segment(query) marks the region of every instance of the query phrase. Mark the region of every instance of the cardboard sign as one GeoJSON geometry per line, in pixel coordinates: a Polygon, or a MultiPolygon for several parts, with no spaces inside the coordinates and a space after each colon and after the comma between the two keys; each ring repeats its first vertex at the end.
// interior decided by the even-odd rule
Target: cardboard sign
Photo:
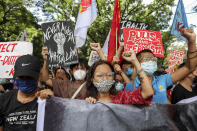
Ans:
{"type": "Polygon", "coordinates": [[[90,57],[88,63],[89,66],[92,66],[95,62],[99,60],[100,58],[97,52],[95,51],[91,51],[90,57]]]}
{"type": "Polygon", "coordinates": [[[33,48],[32,43],[19,41],[14,41],[12,42],[0,42],[0,78],[13,78],[14,72],[14,68],[15,62],[17,58],[23,55],[30,54],[34,53],[33,52],[33,48]]]}
{"type": "Polygon", "coordinates": [[[75,42],[73,32],[73,25],[71,21],[61,21],[57,22],[52,22],[44,23],[41,25],[43,33],[45,47],[46,46],[48,47],[49,55],[47,58],[47,64],[49,67],[62,66],[64,67],[68,65],[78,63],[78,58],[77,51],[75,47],[75,42]]]}
{"type": "Polygon", "coordinates": [[[139,29],[148,30],[149,29],[149,25],[145,23],[140,22],[130,21],[122,19],[120,25],[120,41],[123,42],[124,42],[123,29],[126,28],[132,28],[139,29]]]}
{"type": "Polygon", "coordinates": [[[142,50],[145,49],[150,49],[156,57],[164,57],[163,45],[162,42],[161,33],[156,31],[152,31],[139,29],[128,28],[124,28],[123,30],[124,38],[124,47],[125,51],[127,51],[131,48],[137,53],[142,50]]]}

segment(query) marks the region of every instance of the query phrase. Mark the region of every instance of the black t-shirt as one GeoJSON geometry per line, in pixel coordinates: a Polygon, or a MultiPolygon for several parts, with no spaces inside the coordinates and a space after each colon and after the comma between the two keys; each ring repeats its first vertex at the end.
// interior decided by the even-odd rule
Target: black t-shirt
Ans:
{"type": "Polygon", "coordinates": [[[193,88],[192,92],[191,92],[186,89],[180,84],[179,84],[177,85],[176,85],[172,93],[172,104],[176,104],[178,102],[184,99],[190,98],[196,96],[197,96],[197,90],[194,90],[193,88]]]}
{"type": "Polygon", "coordinates": [[[4,127],[4,131],[36,131],[37,112],[38,105],[37,103],[37,99],[25,104],[20,103],[17,99],[17,94],[18,90],[13,90],[0,96],[0,126],[2,126],[4,127]]]}

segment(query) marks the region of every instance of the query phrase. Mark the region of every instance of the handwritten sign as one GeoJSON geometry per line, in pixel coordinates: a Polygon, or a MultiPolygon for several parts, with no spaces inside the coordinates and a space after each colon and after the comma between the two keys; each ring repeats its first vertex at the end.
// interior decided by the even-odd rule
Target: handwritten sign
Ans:
{"type": "Polygon", "coordinates": [[[169,66],[179,65],[183,62],[183,58],[184,52],[183,51],[175,50],[172,49],[170,52],[170,59],[168,65],[169,63],[169,66]]]}
{"type": "Polygon", "coordinates": [[[30,54],[34,53],[33,52],[33,48],[32,43],[19,41],[14,41],[12,42],[0,42],[0,78],[13,78],[14,72],[14,68],[15,62],[17,58],[23,55],[30,54]]]}
{"type": "Polygon", "coordinates": [[[183,63],[184,52],[182,51],[172,49],[171,51],[170,49],[170,59],[168,63],[169,67],[167,70],[167,72],[170,72],[168,73],[172,72],[171,73],[174,72],[175,67],[181,64],[182,63],[183,63]]]}
{"type": "Polygon", "coordinates": [[[120,41],[123,42],[124,42],[123,31],[124,28],[132,28],[139,29],[148,30],[149,29],[149,25],[145,23],[140,22],[130,21],[122,19],[120,25],[120,41]]]}
{"type": "Polygon", "coordinates": [[[156,57],[164,57],[163,45],[162,42],[161,33],[156,31],[152,31],[139,29],[128,28],[124,28],[123,30],[124,38],[125,42],[123,43],[125,44],[124,47],[125,51],[127,51],[131,48],[137,53],[142,50],[145,49],[150,49],[156,57]]]}
{"type": "Polygon", "coordinates": [[[73,64],[78,63],[78,58],[77,51],[75,47],[75,42],[73,32],[73,25],[71,21],[60,21],[58,22],[52,22],[44,23],[41,25],[43,33],[44,39],[44,43],[46,47],[47,45],[49,52],[49,57],[47,57],[47,63],[49,67],[62,66],[64,67],[73,64]]]}
{"type": "Polygon", "coordinates": [[[89,66],[92,66],[95,62],[99,60],[100,58],[97,52],[95,51],[91,51],[90,57],[88,63],[89,66]]]}

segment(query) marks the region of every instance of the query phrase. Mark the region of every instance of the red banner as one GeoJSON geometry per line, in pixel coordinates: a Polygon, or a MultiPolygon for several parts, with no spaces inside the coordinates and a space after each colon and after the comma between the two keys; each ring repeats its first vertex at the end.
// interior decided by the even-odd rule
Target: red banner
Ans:
{"type": "Polygon", "coordinates": [[[150,49],[156,57],[164,57],[163,45],[162,42],[161,33],[156,31],[152,31],[139,29],[129,28],[124,28],[123,31],[124,38],[125,42],[124,41],[125,47],[124,46],[125,51],[131,50],[129,49],[131,48],[137,53],[142,50],[145,49],[150,49]]]}

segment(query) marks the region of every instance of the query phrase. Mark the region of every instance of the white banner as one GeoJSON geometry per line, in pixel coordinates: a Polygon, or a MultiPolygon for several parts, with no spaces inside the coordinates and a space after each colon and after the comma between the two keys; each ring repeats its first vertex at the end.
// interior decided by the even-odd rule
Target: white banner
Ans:
{"type": "Polygon", "coordinates": [[[15,62],[17,58],[23,55],[30,54],[34,53],[33,52],[33,47],[32,43],[21,41],[13,41],[11,42],[0,42],[0,78],[13,78],[14,72],[14,68],[15,62]]]}

